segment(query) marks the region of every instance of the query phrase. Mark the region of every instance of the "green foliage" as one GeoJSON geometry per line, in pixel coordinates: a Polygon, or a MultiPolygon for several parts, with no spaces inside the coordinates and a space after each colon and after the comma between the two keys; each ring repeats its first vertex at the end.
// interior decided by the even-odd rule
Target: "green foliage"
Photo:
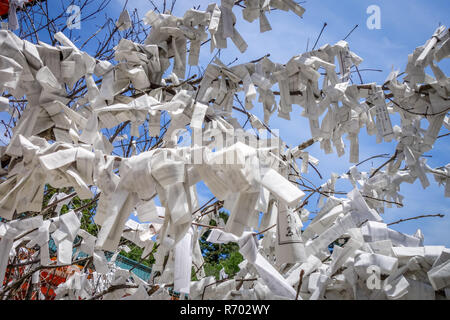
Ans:
{"type": "MultiPolygon", "coordinates": [[[[97,237],[100,227],[96,225],[93,219],[97,206],[97,201],[93,201],[92,199],[81,200],[78,196],[74,196],[68,205],[63,205],[61,209],[61,215],[65,214],[71,210],[76,210],[83,207],[82,212],[80,228],[97,237]]],[[[124,239],[122,243],[127,245],[131,250],[127,253],[122,250],[120,254],[134,261],[140,261],[143,250],[131,242],[124,239]]],[[[69,195],[73,192],[73,188],[66,188],[58,189],[46,184],[43,202],[43,207],[47,206],[52,196],[57,193],[63,192],[69,195]]],[[[155,261],[153,254],[152,252],[147,258],[141,261],[142,265],[151,266],[155,261]]],[[[51,216],[56,216],[58,213],[54,211],[54,208],[50,208],[46,214],[47,218],[51,216]]]]}
{"type": "MultiPolygon", "coordinates": [[[[61,215],[65,214],[71,210],[76,210],[82,207],[85,207],[80,211],[82,212],[81,223],[80,228],[86,231],[95,236],[98,234],[99,228],[94,222],[93,218],[97,205],[97,201],[92,201],[92,199],[81,200],[78,196],[74,196],[70,201],[69,205],[63,205],[60,213],[61,215]]],[[[64,188],[58,189],[51,186],[47,184],[45,187],[43,206],[47,206],[49,201],[53,195],[58,193],[63,192],[69,195],[73,192],[73,188],[64,188]]],[[[58,213],[54,211],[55,207],[53,207],[46,212],[46,218],[49,218],[49,216],[56,216],[58,213]]]]}
{"type": "Polygon", "coordinates": [[[198,279],[195,267],[192,267],[191,272],[191,281],[197,281],[200,279],[198,279]]]}
{"type": "MultiPolygon", "coordinates": [[[[200,246],[205,261],[204,268],[206,276],[213,276],[217,279],[219,279],[219,274],[221,269],[224,269],[229,277],[233,277],[239,270],[238,264],[243,261],[243,257],[239,252],[239,245],[231,242],[226,244],[214,244],[206,241],[210,231],[208,231],[200,238],[200,246]]],[[[226,223],[229,217],[226,212],[220,210],[219,215],[226,223]]],[[[215,220],[211,220],[210,225],[216,226],[217,224],[215,220]]]]}
{"type": "MultiPolygon", "coordinates": [[[[81,200],[77,195],[71,201],[72,205],[72,209],[75,208],[80,208],[84,206],[88,206],[82,210],[81,224],[80,228],[85,230],[96,237],[100,228],[94,223],[93,217],[97,206],[97,201],[92,202],[91,198],[87,200],[81,200]]],[[[65,204],[61,210],[61,213],[71,210],[65,204]]]]}
{"type": "Polygon", "coordinates": [[[228,258],[221,261],[221,264],[224,268],[226,273],[230,276],[234,276],[240,269],[238,265],[243,261],[243,256],[237,251],[233,251],[235,252],[231,252],[228,258]]]}
{"type": "Polygon", "coordinates": [[[217,279],[219,279],[220,270],[222,269],[222,265],[219,263],[205,263],[204,268],[205,274],[208,278],[208,276],[213,276],[217,279]]]}
{"type": "MultiPolygon", "coordinates": [[[[223,268],[229,277],[233,277],[239,270],[238,264],[243,261],[243,257],[239,252],[239,247],[236,243],[220,244],[213,244],[206,241],[210,231],[204,234],[200,240],[200,245],[205,262],[203,267],[205,271],[206,276],[214,276],[217,280],[221,271],[223,268]]],[[[82,207],[81,228],[93,235],[97,236],[100,227],[95,224],[93,218],[97,205],[97,201],[92,201],[92,199],[82,200],[77,196],[71,199],[69,205],[64,205],[61,210],[61,214],[65,214],[71,210],[75,210],[82,207]]],[[[150,266],[156,262],[152,252],[145,260],[141,260],[143,249],[130,242],[123,239],[122,244],[126,244],[131,250],[128,253],[122,250],[120,254],[134,261],[140,261],[143,265],[150,266]]],[[[43,206],[47,206],[50,199],[55,193],[62,192],[69,194],[73,192],[73,188],[68,188],[58,189],[46,184],[44,197],[43,206]]],[[[229,216],[225,211],[220,211],[219,216],[226,222],[229,216]]],[[[192,267],[192,281],[198,280],[196,272],[196,268],[192,267]]],[[[54,216],[57,214],[53,209],[48,210],[47,215],[54,216]]],[[[214,219],[210,221],[210,225],[218,225],[214,219]]]]}
{"type": "Polygon", "coordinates": [[[128,253],[122,250],[120,253],[121,255],[126,257],[132,260],[137,261],[144,265],[149,266],[153,265],[155,261],[155,259],[152,252],[146,259],[145,259],[141,261],[141,257],[143,250],[143,249],[130,242],[127,242],[127,246],[131,249],[128,253]]]}

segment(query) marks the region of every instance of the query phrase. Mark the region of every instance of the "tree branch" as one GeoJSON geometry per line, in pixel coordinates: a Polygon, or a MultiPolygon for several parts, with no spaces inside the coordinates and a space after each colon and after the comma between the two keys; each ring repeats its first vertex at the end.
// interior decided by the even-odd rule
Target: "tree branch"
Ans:
{"type": "Polygon", "coordinates": [[[442,214],[435,214],[433,215],[423,215],[415,217],[405,219],[401,219],[397,221],[387,224],[388,226],[401,223],[407,221],[419,219],[423,218],[434,217],[444,218],[446,216],[442,214]]]}

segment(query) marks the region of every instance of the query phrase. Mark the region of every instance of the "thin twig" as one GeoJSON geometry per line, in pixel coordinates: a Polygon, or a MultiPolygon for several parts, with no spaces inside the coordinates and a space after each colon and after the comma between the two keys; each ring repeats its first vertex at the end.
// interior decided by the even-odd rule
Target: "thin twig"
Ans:
{"type": "Polygon", "coordinates": [[[55,206],[59,203],[71,198],[75,196],[78,193],[74,192],[62,198],[53,202],[42,209],[41,214],[45,213],[47,211],[51,208],[55,206]]]}
{"type": "Polygon", "coordinates": [[[198,226],[199,226],[211,229],[224,229],[221,227],[215,226],[202,224],[194,222],[191,222],[191,224],[198,226]]]}
{"type": "Polygon", "coordinates": [[[93,258],[94,257],[90,256],[73,262],[74,263],[63,265],[57,265],[59,264],[47,266],[41,265],[24,275],[20,278],[5,288],[1,291],[3,297],[6,292],[7,292],[14,288],[28,278],[32,276],[32,274],[43,269],[48,269],[66,267],[83,263],[84,262],[93,258]]]}
{"type": "Polygon", "coordinates": [[[298,286],[296,294],[296,296],[295,300],[298,300],[299,295],[301,286],[302,286],[302,283],[304,274],[304,270],[302,269],[300,273],[299,283],[298,286]]]}
{"type": "Polygon", "coordinates": [[[345,36],[343,40],[346,40],[353,32],[359,25],[357,23],[354,28],[348,33],[346,37],[345,36]]]}
{"type": "Polygon", "coordinates": [[[374,176],[385,166],[396,159],[399,153],[399,151],[397,148],[393,156],[379,167],[371,174],[369,178],[372,178],[374,176]]]}
{"type": "Polygon", "coordinates": [[[268,231],[276,226],[278,224],[275,224],[259,232],[254,234],[256,236],[260,235],[268,231]]]}
{"type": "Polygon", "coordinates": [[[407,221],[418,219],[432,217],[436,217],[443,218],[446,216],[442,214],[435,214],[433,215],[423,215],[415,217],[405,219],[401,219],[397,221],[387,224],[388,226],[401,223],[407,221]]]}
{"type": "Polygon", "coordinates": [[[324,30],[327,25],[327,23],[325,22],[316,41],[312,49],[312,51],[314,50],[324,30]]]}
{"type": "Polygon", "coordinates": [[[103,291],[89,299],[90,300],[96,300],[105,295],[114,291],[122,289],[134,288],[138,288],[140,286],[136,285],[122,284],[120,285],[115,285],[111,286],[107,289],[103,291]]]}
{"type": "MultiPolygon", "coordinates": [[[[389,156],[389,154],[379,154],[381,155],[376,155],[366,159],[362,161],[355,165],[355,166],[359,166],[370,160],[378,158],[385,158],[389,156]]],[[[346,172],[348,173],[346,174],[350,174],[350,170],[346,172]]]]}

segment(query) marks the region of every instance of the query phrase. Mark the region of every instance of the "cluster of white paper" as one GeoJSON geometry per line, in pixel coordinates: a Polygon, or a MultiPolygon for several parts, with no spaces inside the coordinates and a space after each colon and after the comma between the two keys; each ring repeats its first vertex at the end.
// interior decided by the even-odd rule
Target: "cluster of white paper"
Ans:
{"type": "MultiPolygon", "coordinates": [[[[195,299],[422,299],[450,298],[450,250],[442,246],[424,246],[420,230],[414,235],[406,235],[387,227],[380,215],[386,205],[403,203],[399,185],[419,179],[425,189],[429,184],[427,173],[433,174],[438,183],[445,185],[445,196],[450,196],[450,165],[440,168],[430,168],[421,156],[432,148],[442,126],[449,128],[448,105],[450,81],[436,64],[450,55],[449,30],[442,26],[425,45],[418,48],[409,56],[405,79],[401,84],[398,80],[399,72],[392,72],[384,84],[350,84],[350,72],[362,62],[344,40],[294,57],[284,64],[273,62],[267,56],[253,63],[226,66],[218,59],[208,65],[203,76],[197,81],[186,81],[186,65],[197,66],[202,42],[210,38],[211,50],[225,48],[229,37],[242,53],[248,46],[237,30],[232,0],[222,0],[221,4],[212,4],[204,11],[190,10],[181,18],[149,11],[143,20],[153,28],[143,45],[122,39],[115,48],[115,64],[98,60],[80,50],[62,32],[55,35],[59,45],[33,44],[6,30],[0,30],[0,90],[18,99],[26,95],[28,105],[17,124],[9,145],[0,150],[10,161],[1,171],[5,178],[0,185],[0,216],[8,221],[0,224],[0,281],[20,244],[28,240],[27,247],[39,246],[38,263],[29,265],[28,269],[51,265],[48,244],[51,237],[57,245],[57,265],[71,265],[81,252],[93,257],[94,273],[76,272],[56,291],[58,299],[90,299],[112,286],[119,286],[101,297],[108,299],[169,299],[169,288],[195,299]],[[350,140],[350,162],[359,163],[359,131],[364,128],[379,141],[397,141],[397,157],[378,173],[359,172],[355,165],[344,175],[334,175],[320,187],[319,212],[305,229],[310,213],[300,206],[306,195],[292,181],[291,172],[299,176],[319,161],[300,147],[287,148],[280,138],[263,136],[272,114],[289,120],[294,105],[300,105],[309,121],[311,136],[326,153],[345,154],[343,135],[350,140]],[[80,213],[74,211],[46,220],[41,216],[13,221],[14,213],[41,212],[45,184],[58,188],[71,187],[81,199],[99,198],[94,221],[100,228],[97,238],[80,228],[80,213]],[[208,241],[215,243],[237,242],[244,259],[236,276],[220,282],[205,276],[199,241],[213,218],[220,224],[209,233],[208,241]],[[132,136],[140,137],[139,129],[146,121],[151,136],[159,137],[162,112],[172,119],[159,148],[139,153],[134,146],[130,157],[112,156],[113,145],[102,132],[130,120],[132,136]],[[142,257],[146,257],[158,243],[151,280],[147,283],[131,272],[116,267],[112,258],[108,263],[104,251],[119,253],[121,237],[144,249],[142,257]],[[246,132],[232,115],[234,97],[241,92],[245,97],[245,108],[251,111],[257,101],[264,109],[264,121],[250,115],[251,124],[261,135],[260,139],[246,132]],[[215,212],[202,214],[196,188],[201,180],[231,214],[225,225],[215,212]],[[72,88],[83,77],[88,92],[69,107],[65,86],[72,88]],[[348,179],[355,187],[346,197],[333,195],[336,179],[348,179]],[[188,133],[192,139],[191,146],[177,144],[179,135],[188,133]],[[391,126],[390,113],[401,114],[401,126],[391,126]],[[134,96],[122,95],[131,85],[139,93],[134,96]],[[264,214],[258,230],[265,230],[263,238],[256,235],[260,213],[264,214]],[[429,127],[423,131],[420,121],[426,114],[429,127]],[[200,281],[191,281],[192,265],[200,281]],[[81,237],[81,245],[73,247],[76,236],[81,237]],[[434,72],[434,78],[424,72],[428,66],[434,72]],[[129,219],[134,211],[141,223],[129,219]],[[296,159],[302,159],[301,169],[297,167],[296,159]],[[50,129],[51,139],[42,137],[50,129]],[[154,203],[157,196],[161,206],[154,203]]],[[[304,9],[292,0],[244,0],[243,18],[251,22],[259,18],[261,33],[271,29],[266,15],[273,7],[303,16],[304,9]]],[[[72,199],[61,193],[54,196],[49,204],[57,202],[56,213],[72,199]]],[[[124,11],[116,25],[121,31],[131,27],[130,15],[124,11]]],[[[9,111],[9,101],[5,96],[0,98],[0,111],[9,111]]]]}

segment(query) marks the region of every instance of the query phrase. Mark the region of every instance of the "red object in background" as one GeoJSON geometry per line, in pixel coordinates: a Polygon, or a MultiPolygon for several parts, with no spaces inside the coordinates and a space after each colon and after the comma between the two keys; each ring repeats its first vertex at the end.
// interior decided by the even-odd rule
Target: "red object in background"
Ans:
{"type": "Polygon", "coordinates": [[[8,14],[9,6],[9,1],[7,0],[0,0],[0,16],[3,16],[8,14]]]}
{"type": "MultiPolygon", "coordinates": [[[[47,300],[55,300],[56,295],[54,290],[58,287],[58,285],[65,282],[67,278],[75,272],[80,272],[84,267],[77,265],[69,266],[47,269],[43,269],[40,271],[39,288],[32,288],[30,299],[33,300],[39,300],[38,292],[35,289],[40,290],[47,300]]],[[[11,298],[14,300],[22,300],[26,299],[29,288],[31,277],[29,280],[24,282],[11,298]]],[[[20,278],[24,275],[25,269],[25,266],[17,267],[11,269],[7,267],[5,277],[3,282],[3,286],[6,286],[9,279],[9,275],[13,275],[20,278]]],[[[88,269],[89,273],[88,279],[91,279],[92,270],[88,269]]],[[[56,260],[56,258],[51,258],[52,262],[56,260]]]]}
{"type": "MultiPolygon", "coordinates": [[[[9,7],[9,0],[0,0],[0,16],[3,18],[8,15],[9,7]]],[[[28,2],[32,2],[34,0],[28,0],[28,2]]]]}

